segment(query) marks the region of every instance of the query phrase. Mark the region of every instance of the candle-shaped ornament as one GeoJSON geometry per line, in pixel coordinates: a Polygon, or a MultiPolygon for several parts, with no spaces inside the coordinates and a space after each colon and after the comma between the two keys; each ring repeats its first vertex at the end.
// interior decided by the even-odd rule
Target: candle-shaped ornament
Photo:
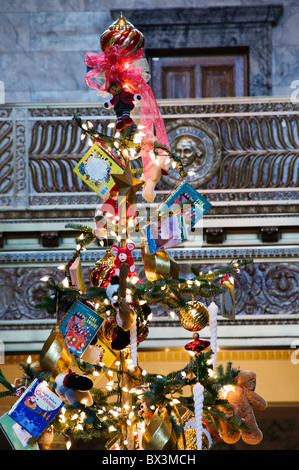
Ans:
{"type": "Polygon", "coordinates": [[[213,302],[208,306],[209,318],[210,331],[211,341],[211,348],[213,352],[213,366],[214,370],[216,368],[217,354],[217,343],[218,327],[217,318],[218,310],[218,306],[213,302]]]}
{"type": "Polygon", "coordinates": [[[195,409],[196,430],[197,440],[197,448],[198,450],[202,450],[202,443],[203,423],[202,425],[203,411],[204,391],[204,387],[199,383],[201,382],[197,382],[193,388],[193,392],[195,409]]]}

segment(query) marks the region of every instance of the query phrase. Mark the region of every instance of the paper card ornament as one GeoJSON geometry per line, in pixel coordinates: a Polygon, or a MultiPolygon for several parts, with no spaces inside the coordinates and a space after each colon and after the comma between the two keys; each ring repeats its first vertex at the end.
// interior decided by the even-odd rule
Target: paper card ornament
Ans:
{"type": "Polygon", "coordinates": [[[102,198],[105,198],[115,184],[114,180],[111,178],[111,174],[122,174],[124,170],[124,166],[122,164],[104,145],[97,141],[89,150],[73,170],[84,182],[102,198]]]}
{"type": "Polygon", "coordinates": [[[35,379],[21,396],[8,413],[11,418],[18,423],[34,437],[37,438],[43,432],[60,410],[65,403],[53,392],[49,388],[46,382],[41,382],[37,379],[35,379]]]}
{"type": "Polygon", "coordinates": [[[231,277],[226,276],[224,279],[221,283],[221,288],[226,290],[221,294],[220,302],[221,304],[221,315],[226,318],[228,318],[232,320],[234,320],[235,316],[235,302],[234,283],[234,279],[231,277]]]}
{"type": "Polygon", "coordinates": [[[164,217],[159,220],[158,221],[148,225],[146,229],[147,240],[150,253],[155,253],[159,251],[165,250],[185,242],[188,241],[189,237],[187,227],[184,218],[181,214],[176,214],[169,217],[164,217]]]}
{"type": "MultiPolygon", "coordinates": [[[[32,435],[27,431],[19,424],[15,421],[6,413],[0,417],[0,430],[6,438],[9,444],[9,450],[39,450],[39,447],[37,443],[33,443],[32,445],[29,445],[29,440],[32,439],[32,435]]],[[[1,450],[6,450],[2,443],[1,450]]]]}
{"type": "Polygon", "coordinates": [[[158,209],[159,215],[170,211],[174,214],[179,213],[177,214],[183,213],[184,219],[188,229],[193,228],[197,222],[201,219],[212,206],[209,202],[187,182],[181,182],[161,204],[158,209]]]}
{"type": "MultiPolygon", "coordinates": [[[[116,355],[108,345],[103,339],[104,338],[99,337],[89,345],[82,357],[83,360],[91,364],[98,365],[104,364],[106,367],[110,367],[116,359],[116,355]]],[[[99,380],[103,376],[104,372],[99,372],[99,373],[91,377],[95,385],[99,380]]]]}
{"type": "Polygon", "coordinates": [[[81,357],[86,349],[93,339],[104,320],[104,319],[88,306],[77,300],[67,313],[60,326],[62,332],[69,350],[77,356],[81,357]]]}
{"type": "Polygon", "coordinates": [[[80,257],[79,255],[74,262],[72,264],[69,269],[71,280],[72,285],[78,288],[78,290],[82,292],[83,293],[85,293],[85,286],[84,277],[83,275],[80,257]]]}

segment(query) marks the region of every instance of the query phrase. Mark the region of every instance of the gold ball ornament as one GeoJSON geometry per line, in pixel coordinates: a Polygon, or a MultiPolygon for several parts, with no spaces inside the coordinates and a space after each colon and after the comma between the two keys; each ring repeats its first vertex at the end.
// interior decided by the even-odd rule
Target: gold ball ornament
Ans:
{"type": "Polygon", "coordinates": [[[186,330],[191,331],[198,331],[204,328],[209,322],[209,313],[207,307],[203,303],[196,301],[189,301],[186,309],[182,309],[179,314],[179,320],[181,324],[186,330]]]}
{"type": "Polygon", "coordinates": [[[115,46],[121,46],[124,53],[128,55],[135,52],[144,46],[144,38],[141,32],[137,29],[129,22],[126,19],[121,13],[117,21],[114,22],[102,35],[100,39],[100,45],[103,52],[107,51],[110,47],[115,46]]]}

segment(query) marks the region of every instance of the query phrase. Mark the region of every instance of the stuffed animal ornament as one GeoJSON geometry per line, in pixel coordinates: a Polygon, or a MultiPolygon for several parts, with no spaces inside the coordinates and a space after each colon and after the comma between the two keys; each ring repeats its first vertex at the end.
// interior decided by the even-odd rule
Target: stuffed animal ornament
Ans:
{"type": "Polygon", "coordinates": [[[82,376],[75,373],[71,371],[67,373],[62,373],[58,374],[55,378],[55,390],[58,396],[68,404],[73,404],[78,402],[87,406],[91,406],[93,403],[93,399],[91,393],[88,391],[93,387],[93,383],[90,377],[84,375],[82,376]]]}
{"type": "Polygon", "coordinates": [[[222,407],[218,408],[225,413],[227,418],[234,416],[241,420],[249,429],[248,431],[238,430],[233,433],[229,430],[229,424],[225,421],[221,421],[222,439],[229,444],[235,444],[241,437],[244,442],[251,445],[257,445],[262,441],[263,435],[257,424],[254,413],[253,408],[259,410],[264,410],[268,406],[265,399],[255,391],[256,385],[256,374],[254,371],[240,370],[236,377],[236,385],[228,391],[225,397],[233,409],[232,410],[228,410],[222,407]]]}
{"type": "Polygon", "coordinates": [[[107,298],[108,298],[112,307],[117,308],[118,308],[119,304],[118,303],[118,297],[119,281],[119,277],[117,276],[113,276],[111,279],[109,284],[106,289],[107,298]]]}
{"type": "Polygon", "coordinates": [[[124,331],[128,331],[133,323],[136,319],[136,316],[133,308],[127,300],[126,297],[127,280],[128,270],[128,265],[123,264],[120,269],[120,276],[113,276],[109,284],[106,289],[107,296],[110,301],[111,305],[116,311],[116,319],[117,323],[124,331]]]}
{"type": "Polygon", "coordinates": [[[141,100],[141,94],[133,94],[125,90],[120,83],[114,81],[109,84],[107,91],[112,94],[112,99],[104,102],[104,106],[106,109],[110,109],[113,107],[117,117],[116,130],[121,130],[125,127],[133,124],[133,120],[130,115],[130,111],[131,112],[135,106],[135,101],[141,100]]]}
{"type": "Polygon", "coordinates": [[[130,276],[136,273],[136,268],[133,256],[132,257],[132,252],[135,248],[135,244],[131,242],[127,243],[125,247],[120,248],[120,247],[116,245],[112,245],[110,249],[111,253],[117,258],[114,260],[115,274],[118,275],[120,274],[120,268],[123,262],[129,265],[129,271],[128,275],[130,276]]]}
{"type": "Polygon", "coordinates": [[[142,194],[144,199],[148,202],[152,202],[155,198],[156,194],[154,189],[160,180],[162,174],[168,174],[169,165],[165,163],[165,159],[158,155],[158,158],[154,160],[145,167],[143,173],[142,178],[145,182],[142,194]]]}

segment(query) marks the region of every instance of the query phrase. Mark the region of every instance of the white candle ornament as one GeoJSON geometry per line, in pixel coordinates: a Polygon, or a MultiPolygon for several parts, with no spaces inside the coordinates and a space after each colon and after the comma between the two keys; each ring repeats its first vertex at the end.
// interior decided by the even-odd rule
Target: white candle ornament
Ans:
{"type": "Polygon", "coordinates": [[[208,306],[209,318],[210,331],[211,343],[211,348],[213,352],[213,366],[214,370],[216,368],[217,354],[217,334],[218,336],[217,330],[218,326],[217,322],[218,306],[213,302],[208,306]]]}
{"type": "Polygon", "coordinates": [[[137,367],[138,363],[137,358],[137,317],[133,322],[130,328],[130,338],[131,354],[134,367],[137,367]]]}
{"type": "Polygon", "coordinates": [[[202,450],[202,441],[203,427],[202,423],[203,411],[204,389],[204,388],[198,381],[194,387],[193,386],[193,391],[195,410],[196,429],[197,443],[197,448],[198,450],[202,450]]]}

